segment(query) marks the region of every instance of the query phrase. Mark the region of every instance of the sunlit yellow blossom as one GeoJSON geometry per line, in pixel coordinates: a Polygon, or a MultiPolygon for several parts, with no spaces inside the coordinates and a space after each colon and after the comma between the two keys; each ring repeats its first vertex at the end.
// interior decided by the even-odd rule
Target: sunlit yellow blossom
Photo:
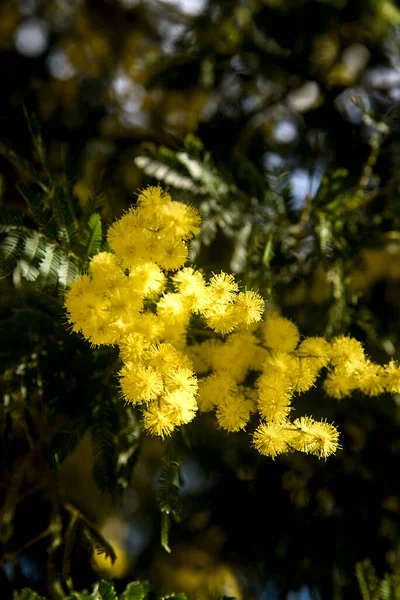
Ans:
{"type": "Polygon", "coordinates": [[[154,256],[154,260],[162,269],[174,271],[182,267],[186,261],[188,252],[187,245],[181,239],[173,239],[161,237],[157,252],[154,256]]]}
{"type": "Polygon", "coordinates": [[[259,390],[258,403],[258,408],[261,415],[268,421],[283,421],[288,415],[291,409],[291,401],[293,388],[291,382],[287,379],[277,374],[264,374],[258,380],[257,385],[259,390]]]}
{"type": "Polygon", "coordinates": [[[208,294],[211,302],[215,302],[221,304],[232,302],[235,298],[235,295],[239,290],[238,286],[234,279],[233,275],[222,272],[219,274],[213,275],[209,282],[208,289],[208,294]]]}
{"type": "Polygon", "coordinates": [[[325,458],[334,453],[339,447],[338,441],[339,435],[337,429],[332,425],[325,422],[314,421],[311,417],[302,417],[295,420],[293,424],[294,435],[291,439],[290,443],[293,448],[305,452],[315,454],[320,457],[325,458]]]}
{"type": "Polygon", "coordinates": [[[219,403],[223,401],[234,392],[237,388],[235,381],[227,374],[223,373],[220,374],[214,373],[207,377],[199,380],[198,392],[199,392],[197,400],[200,410],[204,412],[210,411],[219,403]]]}
{"type": "Polygon", "coordinates": [[[187,323],[177,323],[160,320],[163,322],[163,330],[162,341],[172,343],[178,350],[182,350],[186,347],[187,335],[187,323]]]}
{"type": "Polygon", "coordinates": [[[171,434],[174,429],[175,425],[171,417],[171,413],[170,408],[166,405],[161,406],[157,401],[150,404],[143,412],[143,424],[146,431],[153,435],[163,437],[171,434]]]}
{"type": "Polygon", "coordinates": [[[163,291],[166,282],[166,278],[157,264],[153,262],[147,262],[130,269],[129,277],[131,288],[138,294],[144,297],[154,294],[159,294],[163,291]]]}
{"type": "Polygon", "coordinates": [[[122,368],[119,373],[121,387],[124,398],[129,402],[135,404],[143,402],[147,402],[156,398],[162,393],[164,387],[161,375],[157,370],[150,366],[140,363],[127,363],[122,368]]]}
{"type": "Polygon", "coordinates": [[[190,392],[181,389],[177,389],[170,392],[167,391],[160,401],[163,407],[167,410],[171,420],[174,425],[179,426],[191,422],[196,415],[197,405],[195,398],[190,392]]]}
{"type": "Polygon", "coordinates": [[[384,377],[386,390],[391,393],[400,393],[400,368],[395,361],[391,361],[384,367],[384,377]]]}
{"type": "Polygon", "coordinates": [[[170,372],[173,368],[182,367],[191,368],[191,362],[188,356],[181,352],[174,346],[170,343],[164,342],[157,344],[153,344],[148,350],[146,354],[146,359],[149,364],[158,370],[163,376],[170,372]]]}
{"type": "Polygon", "coordinates": [[[354,377],[357,389],[358,389],[363,393],[370,396],[377,396],[385,391],[385,384],[384,371],[382,367],[369,361],[366,361],[362,369],[360,369],[354,377]]]}
{"type": "Polygon", "coordinates": [[[137,199],[137,203],[140,208],[144,208],[148,209],[154,213],[171,202],[171,198],[170,194],[159,186],[148,186],[148,187],[140,191],[137,199]]]}
{"type": "Polygon", "coordinates": [[[82,331],[85,337],[94,345],[114,345],[119,339],[117,332],[113,331],[110,327],[109,315],[108,315],[107,311],[101,310],[93,312],[91,316],[88,312],[88,318],[84,324],[82,324],[82,331]]]}
{"type": "Polygon", "coordinates": [[[222,401],[218,402],[216,413],[218,424],[224,429],[230,432],[235,432],[245,428],[250,418],[250,412],[252,408],[252,403],[247,400],[244,395],[238,390],[236,392],[228,396],[222,401]]]}
{"type": "Polygon", "coordinates": [[[261,423],[255,431],[253,437],[253,444],[260,454],[274,458],[279,454],[287,452],[291,449],[288,445],[288,438],[284,423],[261,423]]]}
{"type": "Polygon", "coordinates": [[[319,337],[310,337],[302,341],[296,351],[297,356],[304,358],[311,358],[315,360],[319,368],[326,366],[329,362],[330,358],[331,350],[329,343],[323,338],[319,337]]]}
{"type": "Polygon", "coordinates": [[[271,317],[263,324],[262,333],[266,344],[269,348],[286,352],[290,352],[294,350],[298,343],[300,337],[298,329],[294,323],[287,319],[282,317],[271,317]]]}
{"type": "Polygon", "coordinates": [[[345,375],[350,375],[363,366],[365,359],[364,351],[360,342],[348,336],[341,335],[334,338],[331,344],[330,359],[337,372],[339,372],[345,375]]]}
{"type": "MultiPolygon", "coordinates": [[[[150,343],[143,334],[139,333],[131,333],[123,337],[119,344],[120,352],[121,359],[125,362],[130,362],[134,363],[138,361],[145,353],[149,347],[150,343]]],[[[150,365],[155,367],[159,365],[157,365],[150,365]]]]}
{"type": "Polygon", "coordinates": [[[263,364],[262,369],[265,374],[271,373],[272,374],[279,374],[283,376],[287,376],[288,371],[292,365],[294,358],[290,353],[277,350],[272,350],[267,353],[263,364]]]}
{"type": "Polygon", "coordinates": [[[234,308],[239,322],[243,324],[248,325],[260,321],[264,310],[264,299],[257,293],[253,291],[246,291],[238,294],[235,299],[234,308]]]}
{"type": "Polygon", "coordinates": [[[172,202],[163,206],[161,212],[167,223],[166,227],[168,230],[172,230],[174,237],[181,239],[187,239],[200,231],[200,216],[198,212],[194,207],[173,201],[172,202]]]}
{"type": "Polygon", "coordinates": [[[190,314],[181,295],[176,293],[167,292],[161,297],[157,304],[157,313],[161,319],[168,323],[175,324],[183,323],[187,324],[190,318],[190,314]]]}
{"type": "Polygon", "coordinates": [[[179,366],[171,370],[165,374],[164,381],[165,387],[167,391],[172,392],[178,390],[187,392],[193,395],[197,393],[198,384],[197,382],[197,378],[191,369],[181,366],[179,366]]]}
{"type": "Polygon", "coordinates": [[[139,315],[135,325],[135,332],[143,334],[147,338],[149,342],[157,342],[161,340],[165,333],[165,329],[163,321],[154,314],[150,312],[146,312],[139,315]]]}
{"type": "Polygon", "coordinates": [[[180,294],[184,300],[185,303],[191,311],[199,312],[205,310],[209,304],[209,300],[204,279],[201,273],[189,267],[180,270],[172,279],[176,289],[180,294]]]}
{"type": "Polygon", "coordinates": [[[323,383],[323,387],[326,393],[332,398],[341,399],[345,397],[350,395],[354,389],[355,385],[355,380],[351,377],[334,371],[334,372],[328,374],[323,383]]]}
{"type": "Polygon", "coordinates": [[[143,301],[141,297],[135,294],[128,288],[116,288],[109,296],[109,310],[111,314],[111,318],[113,321],[118,319],[131,320],[137,316],[143,307],[143,301]]]}
{"type": "Polygon", "coordinates": [[[233,331],[239,323],[237,315],[232,304],[217,304],[212,305],[207,309],[203,313],[208,326],[216,332],[224,335],[233,331]]]}
{"type": "Polygon", "coordinates": [[[197,373],[202,375],[214,368],[214,359],[219,355],[219,351],[224,347],[224,342],[215,338],[211,338],[202,343],[187,347],[187,351],[194,365],[194,367],[197,373]]]}
{"type": "Polygon", "coordinates": [[[293,386],[294,391],[299,392],[304,392],[310,389],[315,383],[318,372],[313,365],[310,359],[293,357],[289,368],[287,374],[293,386]]]}

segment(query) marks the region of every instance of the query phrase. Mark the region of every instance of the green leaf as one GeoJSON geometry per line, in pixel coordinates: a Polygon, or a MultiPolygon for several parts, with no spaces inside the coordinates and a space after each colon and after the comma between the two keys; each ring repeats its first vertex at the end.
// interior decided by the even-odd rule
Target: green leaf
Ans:
{"type": "Polygon", "coordinates": [[[120,597],[120,600],[145,600],[148,594],[150,589],[150,585],[148,581],[136,581],[128,584],[126,588],[120,597]]]}
{"type": "Polygon", "coordinates": [[[185,593],[181,592],[179,593],[172,594],[170,595],[164,596],[159,600],[187,600],[187,597],[185,593]]]}
{"type": "Polygon", "coordinates": [[[70,247],[71,247],[78,242],[79,236],[76,217],[72,202],[66,193],[65,189],[61,184],[55,188],[52,204],[52,211],[58,227],[58,237],[61,242],[65,242],[70,247]]]}
{"type": "Polygon", "coordinates": [[[90,523],[87,519],[82,520],[84,524],[83,533],[85,534],[86,538],[90,545],[92,551],[94,551],[99,555],[104,554],[106,558],[110,558],[112,565],[115,561],[117,557],[113,548],[107,541],[90,523]]]}
{"type": "Polygon", "coordinates": [[[0,242],[0,276],[5,276],[12,272],[15,267],[16,267],[21,255],[26,237],[26,233],[21,230],[14,230],[8,232],[0,242]]]}
{"type": "Polygon", "coordinates": [[[100,491],[114,493],[116,486],[116,478],[118,455],[115,441],[119,426],[116,408],[111,400],[102,400],[95,408],[92,415],[92,422],[91,432],[93,452],[93,477],[100,491]]]}
{"type": "Polygon", "coordinates": [[[157,500],[162,514],[161,531],[161,544],[165,551],[170,552],[169,541],[170,516],[172,515],[175,519],[179,519],[182,509],[182,505],[180,497],[180,492],[181,482],[179,468],[179,462],[176,460],[164,458],[164,466],[161,471],[158,484],[157,493],[157,500]]]}
{"type": "Polygon", "coordinates": [[[43,287],[56,287],[59,281],[59,275],[62,264],[66,257],[64,252],[55,244],[48,244],[45,250],[45,254],[39,269],[40,273],[40,277],[38,280],[38,284],[43,287]]]}
{"type": "Polygon", "coordinates": [[[39,230],[52,240],[56,239],[58,230],[56,221],[50,209],[46,206],[45,199],[42,193],[38,194],[33,191],[29,186],[27,186],[22,182],[17,182],[16,187],[23,198],[28,208],[30,215],[38,226],[39,230]]]}
{"type": "Polygon", "coordinates": [[[272,260],[274,256],[273,243],[273,238],[272,234],[270,234],[267,239],[267,240],[263,254],[262,261],[264,267],[269,268],[271,261],[272,260]]]}
{"type": "Polygon", "coordinates": [[[39,233],[33,230],[28,236],[25,241],[20,263],[21,271],[22,276],[29,281],[35,281],[40,273],[39,267],[45,256],[45,250],[47,243],[39,233]]]}
{"type": "Polygon", "coordinates": [[[98,252],[101,246],[102,242],[102,235],[101,218],[98,213],[93,213],[89,219],[81,240],[79,244],[80,250],[80,255],[86,260],[88,259],[98,252]]]}
{"type": "Polygon", "coordinates": [[[380,583],[375,570],[370,560],[367,559],[356,564],[355,571],[359,586],[362,597],[362,600],[379,600],[379,591],[380,583]]]}
{"type": "Polygon", "coordinates": [[[25,588],[19,592],[15,591],[14,590],[13,596],[13,600],[45,600],[45,598],[39,595],[31,589],[25,588]]]}
{"type": "Polygon", "coordinates": [[[5,206],[0,206],[0,232],[6,231],[10,227],[15,227],[23,225],[23,218],[22,213],[18,210],[13,209],[5,206]]]}
{"type": "Polygon", "coordinates": [[[80,271],[77,261],[73,256],[68,256],[64,255],[61,263],[58,270],[58,282],[61,288],[65,288],[69,286],[71,282],[78,278],[80,271]]]}
{"type": "Polygon", "coordinates": [[[111,581],[101,580],[98,585],[98,586],[97,590],[99,595],[102,600],[118,600],[115,590],[114,586],[111,581]]]}
{"type": "Polygon", "coordinates": [[[80,592],[74,592],[69,596],[69,600],[93,600],[93,595],[86,590],[84,590],[80,592]]]}
{"type": "Polygon", "coordinates": [[[47,455],[49,463],[53,468],[56,468],[72,453],[76,446],[82,438],[88,426],[82,416],[78,415],[76,418],[69,417],[68,419],[52,439],[50,445],[47,450],[47,455]]]}
{"type": "Polygon", "coordinates": [[[1,143],[0,144],[0,154],[2,155],[18,169],[19,169],[23,172],[30,177],[41,186],[44,191],[48,192],[48,186],[46,181],[34,168],[29,162],[1,143]]]}
{"type": "Polygon", "coordinates": [[[33,113],[29,115],[25,106],[23,108],[24,112],[35,149],[39,160],[43,168],[47,171],[46,151],[42,136],[39,122],[35,114],[33,113]]]}

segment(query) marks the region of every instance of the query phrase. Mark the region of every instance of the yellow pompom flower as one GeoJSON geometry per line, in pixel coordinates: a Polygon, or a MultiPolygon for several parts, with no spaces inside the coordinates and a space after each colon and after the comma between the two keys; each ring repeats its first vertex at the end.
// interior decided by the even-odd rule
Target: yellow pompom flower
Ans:
{"type": "Polygon", "coordinates": [[[166,277],[157,264],[153,262],[147,262],[134,267],[130,270],[129,279],[130,287],[138,294],[143,297],[150,296],[154,294],[161,294],[165,287],[166,281],[166,277]]]}
{"type": "Polygon", "coordinates": [[[335,398],[339,400],[350,395],[355,388],[355,384],[354,379],[348,376],[344,375],[340,372],[333,371],[333,372],[328,374],[323,383],[323,387],[328,396],[335,398]]]}
{"type": "Polygon", "coordinates": [[[236,383],[228,374],[224,373],[219,374],[213,373],[207,377],[199,380],[197,401],[199,408],[202,412],[206,412],[210,411],[221,402],[234,393],[237,389],[236,383]]]}
{"type": "Polygon", "coordinates": [[[268,422],[273,421],[279,422],[285,420],[291,410],[291,401],[293,388],[291,382],[287,379],[278,374],[263,374],[256,383],[259,390],[258,403],[258,408],[260,413],[268,422]]]}
{"type": "Polygon", "coordinates": [[[156,435],[163,438],[173,432],[175,425],[171,417],[171,412],[168,405],[161,406],[157,400],[148,406],[143,412],[143,421],[144,429],[152,435],[156,435]]]}
{"type": "Polygon", "coordinates": [[[223,400],[218,403],[216,414],[218,424],[224,429],[230,432],[236,432],[245,428],[250,418],[250,413],[252,408],[252,404],[238,389],[236,392],[228,396],[223,400]]]}
{"type": "Polygon", "coordinates": [[[210,300],[210,303],[226,304],[231,302],[235,299],[235,295],[239,290],[238,286],[234,279],[233,275],[222,272],[219,274],[213,275],[208,284],[208,296],[210,300]]]}
{"type": "Polygon", "coordinates": [[[296,351],[297,356],[301,358],[309,358],[314,360],[316,365],[320,368],[327,366],[330,360],[331,349],[329,344],[324,338],[320,337],[309,337],[302,341],[296,351]]]}
{"type": "Polygon", "coordinates": [[[185,391],[193,396],[197,393],[198,385],[197,378],[191,369],[181,366],[179,366],[166,373],[164,377],[164,381],[165,389],[170,392],[177,391],[185,391]]]}
{"type": "Polygon", "coordinates": [[[385,386],[386,390],[390,393],[400,393],[400,368],[395,361],[390,361],[384,368],[384,376],[385,386]]]}
{"type": "Polygon", "coordinates": [[[369,396],[376,396],[382,394],[385,390],[385,384],[384,371],[382,367],[366,360],[362,369],[360,369],[354,377],[356,386],[361,392],[369,396]]]}
{"type": "MultiPolygon", "coordinates": [[[[150,345],[150,343],[143,334],[135,332],[125,335],[119,343],[120,355],[124,363],[130,362],[135,363],[144,356],[148,349],[150,345]]],[[[150,365],[157,368],[158,365],[154,365],[150,363],[150,365]]]]}
{"type": "Polygon", "coordinates": [[[255,431],[253,435],[253,444],[260,454],[274,458],[278,455],[289,451],[292,449],[288,445],[288,437],[285,425],[284,423],[261,423],[255,431]]]}
{"type": "Polygon", "coordinates": [[[265,303],[263,298],[257,293],[253,291],[247,291],[245,292],[241,292],[236,296],[234,304],[234,312],[235,310],[239,322],[247,326],[253,323],[260,321],[263,313],[265,303]]]}
{"type": "Polygon", "coordinates": [[[118,288],[109,294],[109,309],[111,321],[116,321],[120,319],[128,322],[138,318],[139,314],[143,307],[143,301],[141,297],[135,294],[128,288],[118,288]]]}
{"type": "Polygon", "coordinates": [[[265,374],[279,374],[282,376],[288,377],[287,376],[288,371],[292,365],[294,358],[290,353],[277,350],[270,350],[266,356],[263,364],[262,369],[265,374]]]}
{"type": "Polygon", "coordinates": [[[139,318],[135,322],[135,332],[140,333],[150,342],[159,342],[165,333],[165,327],[163,321],[156,315],[150,312],[144,312],[137,317],[139,318]]]}
{"type": "Polygon", "coordinates": [[[161,213],[167,223],[166,227],[167,231],[171,231],[176,238],[181,239],[186,239],[191,237],[200,231],[200,224],[201,220],[198,211],[194,207],[173,201],[172,202],[163,206],[161,210],[161,213]]]}
{"type": "Polygon", "coordinates": [[[316,370],[315,366],[310,359],[293,357],[288,370],[287,374],[293,386],[294,392],[304,392],[310,389],[315,383],[318,373],[318,367],[316,370]]]}
{"type": "Polygon", "coordinates": [[[262,332],[265,343],[269,348],[286,352],[292,352],[297,346],[299,339],[299,332],[297,326],[288,319],[281,317],[269,317],[262,327],[262,332]]]}
{"type": "Polygon", "coordinates": [[[167,206],[168,204],[172,202],[170,194],[159,186],[148,186],[148,187],[140,191],[137,199],[137,203],[140,209],[146,209],[150,211],[153,215],[163,207],[167,206]]]}
{"type": "Polygon", "coordinates": [[[163,392],[164,386],[163,381],[160,373],[155,369],[142,363],[127,363],[122,368],[119,373],[121,389],[123,395],[127,402],[134,404],[151,401],[158,397],[163,392]]]}
{"type": "Polygon", "coordinates": [[[335,452],[339,446],[338,440],[339,436],[337,429],[332,425],[325,422],[319,422],[315,421],[310,417],[302,417],[295,420],[293,424],[293,436],[290,442],[291,446],[295,449],[317,455],[321,458],[326,458],[335,452]]]}
{"type": "Polygon", "coordinates": [[[205,281],[201,273],[189,267],[182,269],[172,278],[175,288],[180,294],[184,300],[190,311],[200,312],[206,309],[209,303],[205,281]]]}
{"type": "Polygon", "coordinates": [[[188,250],[187,246],[183,240],[166,237],[161,237],[158,246],[157,251],[154,256],[154,261],[162,268],[168,271],[174,271],[181,268],[187,260],[188,250]]]}
{"type": "Polygon", "coordinates": [[[203,314],[206,320],[207,326],[214,330],[217,333],[225,335],[232,332],[237,327],[239,323],[238,317],[232,304],[220,304],[216,303],[204,311],[203,314]]]}
{"type": "Polygon", "coordinates": [[[190,422],[194,419],[198,407],[194,396],[189,392],[180,389],[176,389],[173,391],[167,391],[165,395],[159,400],[168,413],[171,421],[176,427],[190,422]]]}
{"type": "Polygon", "coordinates": [[[176,324],[187,324],[190,317],[190,313],[181,295],[176,293],[166,292],[160,299],[157,304],[157,314],[165,323],[176,324]]]}
{"type": "Polygon", "coordinates": [[[189,357],[177,349],[173,344],[167,342],[163,342],[158,344],[153,344],[148,350],[146,354],[146,361],[160,372],[164,376],[169,373],[174,369],[178,367],[184,367],[191,369],[192,366],[189,357]]]}
{"type": "Polygon", "coordinates": [[[348,336],[341,335],[334,338],[331,343],[330,359],[337,372],[346,375],[350,375],[362,367],[365,360],[364,350],[360,342],[348,336]]]}

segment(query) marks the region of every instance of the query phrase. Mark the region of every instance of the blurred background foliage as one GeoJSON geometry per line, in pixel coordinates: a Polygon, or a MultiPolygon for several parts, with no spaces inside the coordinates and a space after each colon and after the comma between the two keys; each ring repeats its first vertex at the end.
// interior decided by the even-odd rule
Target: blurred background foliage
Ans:
{"type": "MultiPolygon", "coordinates": [[[[180,493],[182,506],[170,531],[170,555],[159,545],[161,518],[157,498],[165,445],[141,436],[135,413],[122,405],[115,387],[115,354],[92,349],[65,329],[61,291],[89,255],[89,239],[84,237],[89,217],[100,213],[106,225],[135,201],[134,191],[150,182],[168,185],[174,198],[191,202],[201,210],[204,226],[191,248],[193,261],[206,272],[233,270],[243,285],[257,287],[267,300],[296,321],[305,335],[353,334],[365,344],[368,354],[378,362],[399,358],[400,258],[400,10],[388,0],[3,0],[0,5],[0,62],[2,77],[0,100],[0,184],[2,236],[10,233],[10,210],[29,211],[23,225],[39,232],[37,194],[47,202],[43,181],[72,201],[80,235],[56,264],[55,279],[46,287],[34,270],[20,264],[1,283],[1,451],[0,580],[1,598],[12,598],[12,590],[28,586],[56,600],[92,584],[103,575],[116,577],[118,592],[132,579],[149,579],[157,595],[181,591],[198,600],[224,596],[265,600],[354,599],[360,597],[354,565],[368,556],[382,579],[385,572],[397,569],[399,560],[399,397],[381,396],[378,400],[357,395],[339,404],[315,390],[298,399],[296,417],[305,412],[334,421],[340,427],[343,450],[326,462],[298,453],[267,461],[248,448],[247,434],[222,434],[203,414],[176,436],[161,508],[180,493]],[[23,111],[38,118],[27,122],[23,111]],[[45,141],[37,145],[39,127],[45,141]],[[33,170],[11,152],[27,159],[33,170]]],[[[91,223],[101,246],[101,224],[95,215],[91,223]]],[[[57,233],[61,253],[64,242],[57,233]]]]}

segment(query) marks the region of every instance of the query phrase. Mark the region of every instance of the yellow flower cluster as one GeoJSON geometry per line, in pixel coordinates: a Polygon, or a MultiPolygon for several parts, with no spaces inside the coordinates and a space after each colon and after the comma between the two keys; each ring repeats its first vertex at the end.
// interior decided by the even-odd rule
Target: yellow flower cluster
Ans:
{"type": "Polygon", "coordinates": [[[252,413],[258,413],[261,421],[253,436],[253,443],[260,453],[273,457],[283,452],[298,450],[326,457],[338,449],[338,433],[335,426],[304,417],[289,421],[294,394],[308,391],[314,384],[322,368],[329,368],[324,387],[330,396],[341,399],[355,389],[371,395],[385,391],[400,391],[400,369],[393,362],[383,369],[366,359],[361,345],[356,340],[341,336],[329,343],[323,338],[309,338],[301,341],[297,326],[288,320],[273,313],[263,322],[264,302],[260,295],[252,291],[241,292],[233,276],[222,272],[206,281],[201,272],[187,265],[188,240],[200,230],[200,216],[194,208],[172,200],[169,194],[158,187],[150,187],[140,193],[136,206],[111,226],[108,232],[108,242],[112,252],[101,252],[91,259],[88,274],[83,274],[71,284],[64,300],[72,330],[80,333],[94,345],[115,345],[119,347],[122,367],[119,373],[121,391],[126,401],[142,407],[144,428],[151,434],[165,436],[193,419],[197,411],[215,411],[219,426],[231,433],[246,428],[252,413]],[[200,344],[197,339],[208,332],[210,337],[200,344]]]}

